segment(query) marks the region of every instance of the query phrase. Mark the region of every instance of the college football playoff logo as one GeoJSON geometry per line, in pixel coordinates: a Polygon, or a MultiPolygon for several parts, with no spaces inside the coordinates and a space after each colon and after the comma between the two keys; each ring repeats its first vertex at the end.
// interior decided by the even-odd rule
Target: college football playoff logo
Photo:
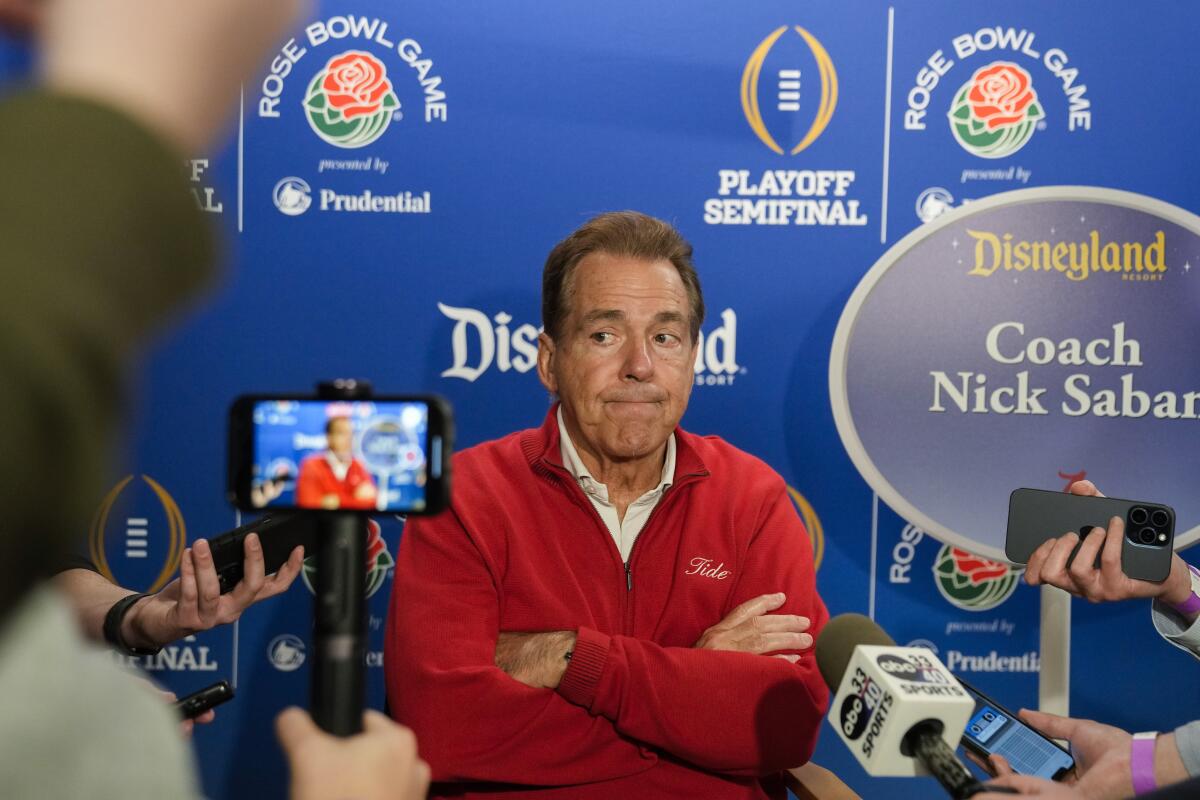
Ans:
{"type": "Polygon", "coordinates": [[[1019,581],[1020,571],[1004,563],[988,560],[947,544],[941,547],[935,560],[934,571],[937,587],[945,599],[953,605],[969,611],[985,611],[1000,605],[1013,594],[1019,581]]]}
{"type": "Polygon", "coordinates": [[[787,57],[777,56],[778,63],[766,70],[769,77],[764,80],[762,76],[766,62],[779,41],[789,30],[788,26],[780,26],[759,43],[745,65],[741,82],[741,101],[744,115],[752,130],[765,145],[778,154],[784,154],[784,150],[770,130],[772,123],[781,137],[795,130],[805,130],[804,135],[793,145],[786,141],[790,155],[795,155],[807,148],[821,135],[832,118],[838,97],[838,77],[831,58],[819,40],[803,27],[797,25],[791,27],[809,55],[803,59],[815,65],[816,76],[787,57]]]}
{"type": "Polygon", "coordinates": [[[1038,122],[1045,116],[1032,85],[1031,74],[1015,63],[998,61],[978,69],[957,93],[949,113],[950,126],[956,140],[968,152],[979,157],[993,159],[1004,158],[1020,150],[1031,138],[1038,122]]]}
{"type": "Polygon", "coordinates": [[[809,536],[813,554],[814,571],[819,570],[823,559],[825,539],[822,524],[814,508],[804,495],[789,485],[786,488],[789,496],[793,502],[809,536]]]}
{"type": "Polygon", "coordinates": [[[351,50],[334,57],[313,78],[306,93],[304,104],[310,126],[327,143],[343,148],[359,148],[373,143],[384,133],[400,107],[400,102],[394,92],[383,63],[371,54],[357,50],[351,50]]]}

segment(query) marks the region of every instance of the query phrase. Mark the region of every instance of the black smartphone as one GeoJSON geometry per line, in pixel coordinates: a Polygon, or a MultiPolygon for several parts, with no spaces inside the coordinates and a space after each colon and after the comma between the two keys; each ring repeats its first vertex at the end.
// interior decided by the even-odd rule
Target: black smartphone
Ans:
{"type": "Polygon", "coordinates": [[[175,706],[184,719],[193,719],[216,706],[233,699],[234,692],[230,684],[223,680],[186,696],[176,701],[175,706]]]}
{"type": "Polygon", "coordinates": [[[1070,753],[1055,742],[1020,720],[1018,716],[956,676],[959,682],[970,694],[975,702],[975,709],[967,724],[961,741],[964,747],[986,760],[993,753],[1003,756],[1017,773],[1061,781],[1074,767],[1075,763],[1070,753]]]}
{"type": "Polygon", "coordinates": [[[211,538],[209,542],[219,582],[221,595],[227,593],[244,578],[244,538],[251,532],[257,533],[263,551],[265,574],[274,574],[286,561],[296,546],[303,544],[306,556],[316,553],[317,521],[311,514],[295,513],[278,513],[264,516],[218,536],[211,538]]]}
{"type": "Polygon", "coordinates": [[[1149,502],[1114,498],[1076,495],[1060,492],[1020,488],[1010,495],[1008,525],[1005,550],[1008,559],[1016,563],[1027,563],[1033,552],[1044,542],[1073,531],[1083,537],[1094,527],[1107,528],[1112,516],[1125,519],[1125,537],[1122,548],[1122,570],[1130,578],[1162,583],[1168,576],[1171,564],[1176,513],[1169,506],[1149,502]]]}
{"type": "Polygon", "coordinates": [[[237,398],[230,409],[228,491],[231,500],[242,510],[350,510],[403,514],[431,514],[442,510],[448,504],[453,423],[449,405],[436,395],[376,396],[359,399],[318,399],[310,396],[248,395],[237,398]]]}

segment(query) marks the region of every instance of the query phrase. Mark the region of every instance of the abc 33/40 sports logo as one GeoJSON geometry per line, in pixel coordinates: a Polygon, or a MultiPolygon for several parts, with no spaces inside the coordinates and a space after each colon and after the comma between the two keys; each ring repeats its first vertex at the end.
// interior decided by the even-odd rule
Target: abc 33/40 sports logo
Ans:
{"type": "Polygon", "coordinates": [[[831,58],[819,40],[799,25],[791,27],[797,37],[784,38],[789,31],[789,26],[781,26],[761,41],[746,63],[741,80],[741,101],[745,118],[754,132],[765,145],[781,156],[785,151],[771,131],[791,130],[804,120],[808,121],[806,131],[800,139],[789,146],[789,155],[796,155],[808,147],[822,134],[834,114],[838,97],[838,77],[831,58]],[[775,68],[766,70],[773,80],[765,81],[762,74],[768,61],[777,63],[775,68]],[[802,63],[810,61],[815,64],[815,76],[802,63]],[[806,100],[811,96],[818,98],[815,104],[806,100]]]}

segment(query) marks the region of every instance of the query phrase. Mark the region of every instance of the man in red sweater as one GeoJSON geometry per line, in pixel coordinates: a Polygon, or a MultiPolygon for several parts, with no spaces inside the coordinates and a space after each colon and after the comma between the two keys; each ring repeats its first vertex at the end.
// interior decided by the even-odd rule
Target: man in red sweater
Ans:
{"type": "Polygon", "coordinates": [[[343,416],[335,416],[328,418],[325,429],[328,446],[325,452],[307,457],[301,464],[297,480],[296,505],[306,508],[341,509],[374,509],[377,490],[370,473],[352,454],[353,428],[350,418],[343,416]]]}
{"type": "Polygon", "coordinates": [[[810,649],[828,614],[816,591],[810,543],[781,478],[763,463],[715,437],[698,437],[677,427],[690,394],[703,302],[689,246],[670,225],[641,214],[623,211],[593,218],[552,250],[543,275],[543,333],[539,339],[538,376],[558,399],[541,426],[463,451],[456,457],[452,509],[438,516],[409,522],[401,541],[387,629],[385,666],[390,704],[395,718],[414,729],[436,783],[432,796],[525,798],[783,798],[780,772],[809,760],[828,698],[810,649]]]}

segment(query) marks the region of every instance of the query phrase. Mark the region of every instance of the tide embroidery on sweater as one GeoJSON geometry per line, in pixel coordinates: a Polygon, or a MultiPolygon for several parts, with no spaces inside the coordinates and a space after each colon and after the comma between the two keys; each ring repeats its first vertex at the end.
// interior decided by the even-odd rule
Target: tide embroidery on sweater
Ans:
{"type": "Polygon", "coordinates": [[[685,575],[694,575],[719,580],[725,580],[730,574],[729,570],[724,569],[725,565],[722,562],[713,567],[711,558],[698,557],[691,560],[690,564],[691,569],[685,572],[685,575]]]}

